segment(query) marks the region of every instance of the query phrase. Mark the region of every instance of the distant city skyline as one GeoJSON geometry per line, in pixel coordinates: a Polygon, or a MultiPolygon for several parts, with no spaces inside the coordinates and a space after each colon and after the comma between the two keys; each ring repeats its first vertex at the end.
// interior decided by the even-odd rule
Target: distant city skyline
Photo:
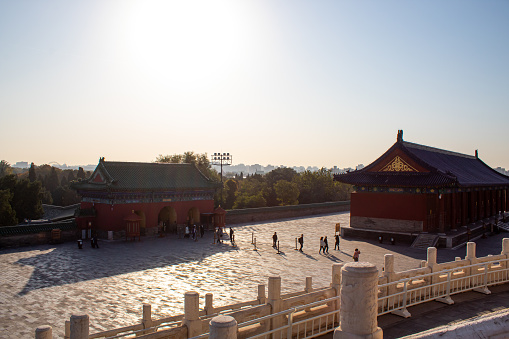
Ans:
{"type": "Polygon", "coordinates": [[[96,164],[100,156],[115,161],[152,162],[161,154],[231,152],[235,163],[281,164],[286,166],[349,167],[372,162],[395,142],[397,130],[403,129],[406,141],[472,155],[479,149],[479,157],[490,166],[509,168],[507,121],[509,114],[509,2],[465,0],[400,1],[220,0],[143,0],[37,1],[0,1],[0,158],[9,162],[27,161],[42,164],[53,161],[69,164],[96,164]]]}

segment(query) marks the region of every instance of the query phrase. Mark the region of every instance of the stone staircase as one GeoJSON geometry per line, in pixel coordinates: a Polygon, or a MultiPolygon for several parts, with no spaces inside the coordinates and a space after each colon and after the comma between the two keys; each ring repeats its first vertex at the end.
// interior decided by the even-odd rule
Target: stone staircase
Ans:
{"type": "Polygon", "coordinates": [[[498,221],[500,222],[495,226],[497,226],[501,229],[509,232],[509,222],[503,223],[502,221],[498,221]]]}
{"type": "Polygon", "coordinates": [[[417,237],[412,244],[412,247],[426,250],[429,247],[434,247],[437,243],[439,239],[439,235],[433,234],[422,233],[417,236],[417,237]]]}

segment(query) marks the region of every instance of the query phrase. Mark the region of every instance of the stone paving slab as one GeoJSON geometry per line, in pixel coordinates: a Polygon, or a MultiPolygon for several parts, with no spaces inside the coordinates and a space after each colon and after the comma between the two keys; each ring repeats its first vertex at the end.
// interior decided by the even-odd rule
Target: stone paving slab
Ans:
{"type": "MultiPolygon", "coordinates": [[[[266,284],[269,276],[281,276],[283,293],[304,290],[306,276],[313,276],[313,287],[329,286],[331,279],[331,265],[336,262],[350,262],[355,247],[361,250],[360,260],[374,263],[381,271],[384,254],[391,253],[395,255],[395,270],[400,271],[418,267],[421,260],[426,259],[426,251],[411,248],[406,244],[381,244],[351,239],[341,239],[341,251],[334,251],[334,227],[337,222],[348,226],[349,212],[234,226],[237,247],[232,247],[229,241],[219,245],[212,244],[212,234],[208,233],[196,242],[171,236],[163,238],[142,238],[141,242],[99,241],[100,249],[92,249],[87,242],[80,251],[75,243],[0,250],[0,338],[33,338],[36,327],[47,324],[53,326],[54,337],[63,337],[65,321],[74,313],[86,313],[90,315],[91,333],[137,323],[141,320],[143,302],[152,304],[153,319],[183,313],[184,292],[193,290],[200,293],[200,306],[204,306],[205,293],[213,293],[215,307],[257,298],[257,284],[266,284]],[[329,255],[318,254],[320,235],[329,238],[329,255]],[[279,235],[281,255],[272,248],[272,235],[276,231],[279,235]],[[304,233],[304,253],[295,250],[295,239],[304,233]],[[251,240],[253,231],[257,239],[258,251],[253,251],[251,240]]],[[[503,234],[478,241],[478,256],[500,253],[503,234]]],[[[438,262],[452,261],[457,256],[465,257],[465,248],[458,250],[438,250],[438,262]]]]}

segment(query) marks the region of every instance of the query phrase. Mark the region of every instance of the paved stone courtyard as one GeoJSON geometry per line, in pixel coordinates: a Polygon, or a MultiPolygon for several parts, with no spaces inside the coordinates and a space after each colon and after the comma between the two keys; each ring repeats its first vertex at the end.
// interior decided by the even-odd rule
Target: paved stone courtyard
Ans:
{"type": "MultiPolygon", "coordinates": [[[[393,245],[342,239],[340,252],[334,250],[334,227],[337,222],[348,226],[350,213],[334,214],[233,226],[237,247],[232,247],[228,241],[218,245],[212,244],[212,233],[207,233],[196,242],[171,236],[163,238],[142,238],[141,242],[99,241],[100,249],[92,249],[88,242],[81,251],[75,243],[0,250],[0,338],[33,338],[37,326],[48,324],[52,326],[55,337],[63,337],[65,320],[75,313],[86,313],[90,315],[91,333],[140,322],[143,302],[152,304],[153,318],[183,313],[184,292],[194,290],[200,293],[203,308],[205,293],[213,293],[215,306],[256,299],[258,284],[267,284],[268,277],[281,275],[283,293],[303,290],[306,276],[312,276],[314,288],[330,284],[332,263],[352,261],[351,256],[357,246],[361,252],[360,260],[374,263],[381,270],[384,254],[391,253],[395,255],[395,269],[399,271],[417,267],[422,259],[426,259],[426,252],[401,244],[393,245]],[[318,254],[320,235],[329,238],[329,255],[318,254]],[[304,233],[304,252],[295,251],[295,238],[304,233]],[[276,231],[279,235],[281,255],[272,248],[272,235],[276,231]],[[257,241],[258,251],[253,251],[251,240],[253,231],[257,241]]],[[[503,234],[478,240],[478,256],[500,253],[503,234]]],[[[465,248],[456,251],[441,249],[438,253],[439,262],[454,260],[455,256],[465,257],[465,248]]]]}

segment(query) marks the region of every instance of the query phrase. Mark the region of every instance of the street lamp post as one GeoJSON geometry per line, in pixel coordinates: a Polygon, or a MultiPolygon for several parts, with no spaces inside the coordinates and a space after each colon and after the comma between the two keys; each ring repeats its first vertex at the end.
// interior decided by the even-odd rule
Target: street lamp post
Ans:
{"type": "Polygon", "coordinates": [[[214,165],[219,165],[221,170],[220,169],[221,185],[221,204],[223,203],[222,198],[223,200],[223,165],[227,166],[232,164],[232,155],[229,154],[231,153],[215,153],[211,155],[211,164],[214,165]]]}

